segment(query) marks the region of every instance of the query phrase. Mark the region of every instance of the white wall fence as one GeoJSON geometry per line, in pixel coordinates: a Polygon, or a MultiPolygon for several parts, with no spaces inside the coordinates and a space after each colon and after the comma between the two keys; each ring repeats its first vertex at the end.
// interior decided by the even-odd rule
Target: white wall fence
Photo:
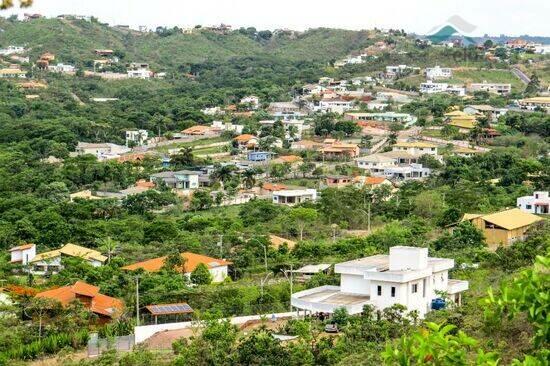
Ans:
{"type": "MultiPolygon", "coordinates": [[[[195,321],[191,321],[185,322],[159,324],[153,325],[137,326],[134,328],[135,340],[135,345],[143,342],[157,333],[170,330],[175,330],[191,328],[191,327],[196,326],[201,323],[195,321]]],[[[299,315],[295,312],[287,312],[285,313],[281,313],[257,315],[245,316],[229,318],[230,322],[235,325],[240,325],[250,321],[260,320],[263,317],[269,320],[272,320],[274,314],[277,320],[285,318],[295,318],[299,315]]]]}

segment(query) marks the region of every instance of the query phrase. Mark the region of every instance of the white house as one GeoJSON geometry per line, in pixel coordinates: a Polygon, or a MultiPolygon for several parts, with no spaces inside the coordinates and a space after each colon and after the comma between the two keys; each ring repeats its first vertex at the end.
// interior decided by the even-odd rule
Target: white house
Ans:
{"type": "Polygon", "coordinates": [[[76,69],[73,65],[69,65],[61,63],[56,64],[58,65],[52,65],[48,66],[48,70],[51,72],[64,73],[73,73],[77,70],[76,69]]]}
{"type": "Polygon", "coordinates": [[[115,144],[111,143],[93,143],[79,142],[77,146],[74,154],[78,156],[88,154],[95,155],[98,160],[105,160],[118,158],[121,155],[132,150],[125,146],[115,144]]]}
{"type": "Polygon", "coordinates": [[[550,214],[550,200],[548,191],[537,191],[531,196],[525,196],[517,198],[517,207],[521,210],[529,213],[536,214],[550,214]]]}
{"type": "Polygon", "coordinates": [[[135,143],[135,144],[140,146],[144,144],[148,139],[148,134],[147,130],[139,129],[135,129],[137,130],[127,130],[125,133],[126,141],[126,145],[128,146],[130,142],[135,143]]]}
{"type": "Polygon", "coordinates": [[[73,244],[67,244],[59,249],[41,253],[35,256],[30,262],[32,266],[31,273],[39,275],[43,275],[49,273],[58,273],[63,267],[63,257],[69,256],[70,257],[77,257],[86,261],[91,265],[95,267],[102,266],[107,259],[107,257],[103,256],[100,252],[73,244]]]}
{"type": "Polygon", "coordinates": [[[21,54],[26,52],[26,50],[25,48],[20,46],[15,46],[11,45],[6,48],[0,49],[0,55],[5,56],[7,56],[15,54],[21,54]]]}
{"type": "Polygon", "coordinates": [[[447,79],[452,77],[452,69],[450,68],[441,68],[440,66],[436,66],[432,68],[426,68],[425,73],[426,73],[426,77],[428,80],[447,79]]]}
{"type": "Polygon", "coordinates": [[[127,74],[128,78],[146,79],[150,79],[152,75],[151,71],[145,68],[140,68],[136,69],[132,69],[127,71],[127,74]]]}
{"type": "Polygon", "coordinates": [[[10,249],[11,263],[15,263],[19,264],[26,265],[35,258],[36,254],[36,244],[25,244],[10,249]]]}
{"type": "Polygon", "coordinates": [[[466,89],[463,87],[446,83],[437,83],[432,81],[431,79],[426,82],[420,84],[420,93],[424,94],[447,93],[462,96],[466,95],[466,89]]]}
{"type": "Polygon", "coordinates": [[[251,109],[255,110],[258,109],[260,101],[258,97],[256,96],[246,96],[240,100],[240,104],[247,104],[251,106],[251,109]]]}
{"type": "Polygon", "coordinates": [[[317,198],[317,193],[316,189],[297,189],[293,190],[286,190],[274,191],[272,194],[272,199],[274,204],[295,205],[308,201],[315,201],[317,198]]]}
{"type": "Polygon", "coordinates": [[[345,308],[351,314],[360,313],[365,305],[372,305],[379,311],[397,304],[405,305],[409,311],[416,310],[422,319],[431,308],[432,300],[446,296],[457,305],[461,305],[461,293],[468,289],[468,281],[452,280],[448,278],[448,271],[454,267],[454,259],[428,257],[428,248],[397,246],[390,248],[390,255],[377,255],[341,263],[335,265],[335,273],[340,274],[340,286],[323,286],[295,293],[291,297],[291,305],[299,310],[308,311],[312,313],[317,312],[333,313],[337,308],[345,308]]]}
{"type": "Polygon", "coordinates": [[[507,95],[511,93],[511,84],[495,83],[490,83],[485,82],[481,83],[473,83],[469,85],[468,90],[472,93],[479,91],[485,91],[491,93],[502,95],[507,95]]]}

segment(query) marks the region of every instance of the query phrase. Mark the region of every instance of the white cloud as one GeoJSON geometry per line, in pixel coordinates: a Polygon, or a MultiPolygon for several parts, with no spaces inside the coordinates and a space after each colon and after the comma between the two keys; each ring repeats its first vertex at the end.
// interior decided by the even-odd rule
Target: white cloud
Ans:
{"type": "Polygon", "coordinates": [[[402,28],[409,32],[424,33],[454,15],[458,15],[477,26],[476,35],[487,33],[497,35],[503,33],[515,35],[525,34],[550,36],[550,26],[548,22],[550,11],[550,2],[546,0],[446,0],[442,1],[428,0],[401,0],[379,1],[357,0],[338,1],[320,0],[280,0],[272,1],[250,0],[205,0],[195,1],[173,0],[34,0],[35,4],[31,9],[15,11],[21,14],[27,11],[36,12],[49,16],[64,14],[93,15],[110,24],[128,24],[135,27],[141,25],[155,27],[159,25],[178,26],[210,25],[223,22],[236,26],[254,26],[259,29],[291,28],[301,30],[313,27],[333,27],[350,29],[389,28],[402,28]]]}

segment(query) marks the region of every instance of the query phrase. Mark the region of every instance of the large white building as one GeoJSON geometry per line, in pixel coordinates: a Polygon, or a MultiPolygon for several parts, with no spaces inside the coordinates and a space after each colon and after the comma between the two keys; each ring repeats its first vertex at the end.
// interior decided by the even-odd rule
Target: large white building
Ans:
{"type": "Polygon", "coordinates": [[[550,214],[550,200],[548,191],[537,191],[531,196],[525,196],[517,198],[517,207],[522,211],[534,214],[550,214]]]}
{"type": "Polygon", "coordinates": [[[463,87],[446,83],[437,83],[432,81],[431,79],[426,82],[420,84],[420,93],[424,94],[447,93],[462,96],[466,95],[466,89],[463,87]]]}
{"type": "Polygon", "coordinates": [[[426,78],[430,80],[445,79],[451,78],[452,76],[452,69],[450,68],[443,68],[439,66],[436,66],[432,68],[426,68],[425,72],[426,74],[426,78]]]}
{"type": "Polygon", "coordinates": [[[339,308],[345,308],[351,314],[360,313],[365,305],[372,305],[379,311],[396,304],[405,305],[409,311],[416,310],[422,319],[431,308],[432,300],[442,297],[441,293],[447,294],[449,300],[461,305],[461,293],[468,289],[468,281],[452,280],[448,278],[448,271],[454,267],[454,259],[428,257],[428,248],[398,246],[390,248],[390,255],[377,255],[341,263],[335,265],[335,273],[340,274],[340,286],[323,286],[295,293],[291,297],[291,305],[299,310],[309,311],[313,313],[318,312],[332,313],[339,308]]]}

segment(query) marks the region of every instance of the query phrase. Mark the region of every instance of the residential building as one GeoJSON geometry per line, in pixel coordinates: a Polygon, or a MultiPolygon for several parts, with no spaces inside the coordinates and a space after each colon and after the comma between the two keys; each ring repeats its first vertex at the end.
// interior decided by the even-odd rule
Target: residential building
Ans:
{"type": "Polygon", "coordinates": [[[507,95],[511,93],[511,84],[503,83],[488,83],[484,81],[483,83],[473,83],[469,85],[468,90],[469,92],[474,93],[480,91],[485,91],[491,93],[502,95],[507,95]]]}
{"type": "Polygon", "coordinates": [[[467,290],[469,285],[467,281],[449,279],[448,273],[454,266],[454,259],[428,257],[428,248],[396,246],[390,248],[389,255],[377,255],[336,264],[333,271],[340,275],[340,286],[323,286],[295,293],[291,297],[291,305],[299,310],[314,312],[334,313],[336,309],[345,308],[349,314],[356,314],[361,313],[365,305],[370,305],[380,311],[397,304],[405,306],[408,311],[417,311],[421,319],[430,311],[433,300],[440,298],[439,292],[445,292],[455,304],[460,305],[462,300],[462,293],[467,290]]]}
{"type": "Polygon", "coordinates": [[[68,286],[61,287],[41,292],[35,295],[38,298],[43,298],[52,299],[58,301],[62,306],[66,307],[74,301],[79,301],[84,307],[98,316],[101,325],[123,314],[124,308],[124,304],[121,300],[101,294],[99,287],[90,285],[79,280],[75,284],[68,286]]]}
{"type": "Polygon", "coordinates": [[[336,188],[340,188],[348,186],[352,184],[353,182],[353,178],[348,176],[336,175],[325,176],[325,184],[327,187],[336,188]]]}
{"type": "Polygon", "coordinates": [[[439,66],[436,66],[432,68],[426,68],[425,70],[426,78],[429,80],[447,79],[452,77],[452,69],[450,68],[443,68],[439,66]]]}
{"type": "Polygon", "coordinates": [[[228,131],[232,132],[236,134],[242,134],[243,128],[244,130],[244,125],[240,125],[234,124],[230,122],[217,121],[213,121],[211,126],[213,130],[218,131],[228,131]]]}
{"type": "Polygon", "coordinates": [[[483,232],[490,250],[495,250],[501,246],[508,246],[516,241],[524,239],[526,231],[534,224],[542,220],[541,217],[525,212],[518,208],[511,209],[491,214],[465,214],[462,221],[468,221],[483,232]]]}
{"type": "Polygon", "coordinates": [[[463,87],[458,85],[454,85],[446,83],[437,83],[432,81],[431,79],[426,82],[420,84],[420,93],[424,94],[447,93],[459,96],[466,96],[466,89],[463,87]]]}
{"type": "MultiPolygon", "coordinates": [[[[212,283],[218,283],[223,282],[228,275],[228,267],[233,263],[222,259],[218,259],[203,255],[201,255],[189,252],[185,252],[180,254],[184,262],[183,267],[177,268],[178,271],[189,277],[199,264],[203,264],[207,266],[212,277],[212,283]]],[[[159,272],[163,267],[168,256],[164,256],[162,257],[156,258],[140,262],[123,267],[121,269],[132,271],[140,269],[149,272],[159,272]]]]}
{"type": "Polygon", "coordinates": [[[414,121],[413,117],[409,114],[405,113],[387,112],[370,113],[360,112],[348,112],[344,114],[345,119],[360,121],[367,121],[386,122],[391,123],[395,122],[404,123],[409,123],[414,121]]]}
{"type": "Polygon", "coordinates": [[[405,141],[399,141],[392,146],[392,151],[402,151],[407,152],[413,155],[421,156],[423,155],[427,155],[438,156],[438,145],[426,142],[418,141],[407,142],[405,141]]]}
{"type": "Polygon", "coordinates": [[[50,273],[58,273],[63,267],[63,258],[64,256],[80,258],[89,263],[91,266],[98,267],[103,265],[108,258],[104,256],[98,251],[73,244],[67,244],[58,249],[38,254],[30,260],[30,264],[32,265],[31,272],[38,275],[44,275],[50,273]]]}
{"type": "Polygon", "coordinates": [[[26,76],[27,72],[23,70],[17,69],[7,68],[3,68],[5,69],[0,69],[0,78],[26,78],[26,76]]]}
{"type": "Polygon", "coordinates": [[[482,115],[487,116],[490,122],[497,122],[499,117],[503,116],[507,113],[508,109],[506,108],[496,108],[489,105],[468,105],[464,107],[464,112],[471,115],[482,115]]]}
{"type": "Polygon", "coordinates": [[[93,143],[79,142],[77,146],[75,151],[75,155],[84,155],[88,154],[95,155],[98,160],[103,160],[114,159],[118,158],[123,154],[127,153],[131,151],[131,149],[125,146],[115,144],[111,143],[93,143]]]}
{"type": "Polygon", "coordinates": [[[274,204],[282,204],[291,206],[299,204],[304,202],[311,201],[315,201],[317,198],[317,193],[316,189],[296,189],[292,190],[288,190],[272,191],[272,200],[274,204]]]}
{"type": "Polygon", "coordinates": [[[550,111],[550,97],[533,97],[531,98],[527,98],[519,100],[518,103],[519,107],[523,109],[530,110],[534,110],[537,108],[541,108],[547,111],[550,111]]]}
{"type": "Polygon", "coordinates": [[[47,69],[51,72],[64,73],[71,74],[75,73],[76,69],[73,65],[69,65],[61,63],[56,64],[58,65],[49,65],[47,69]]]}
{"type": "Polygon", "coordinates": [[[10,263],[19,264],[24,266],[28,264],[36,255],[36,244],[24,244],[19,246],[11,248],[9,251],[10,253],[11,259],[10,263]]]}
{"type": "Polygon", "coordinates": [[[158,183],[162,182],[168,187],[172,189],[179,190],[191,190],[199,188],[199,175],[202,173],[195,171],[182,170],[180,171],[169,171],[153,174],[150,177],[150,182],[158,183]]]}
{"type": "Polygon", "coordinates": [[[251,161],[260,162],[265,162],[271,160],[274,154],[275,153],[264,151],[252,151],[247,153],[247,160],[251,161]]]}
{"type": "Polygon", "coordinates": [[[517,198],[517,207],[521,210],[533,214],[549,214],[550,204],[549,191],[535,191],[533,195],[529,196],[525,196],[517,198]]]}
{"type": "Polygon", "coordinates": [[[242,104],[249,105],[252,110],[255,110],[259,108],[260,100],[257,96],[252,96],[254,95],[250,96],[247,96],[243,98],[240,100],[240,104],[242,104]]]}
{"type": "Polygon", "coordinates": [[[17,54],[22,54],[26,52],[26,51],[25,47],[19,46],[15,46],[11,45],[6,48],[4,48],[0,49],[0,55],[3,56],[7,56],[17,54]]]}
{"type": "Polygon", "coordinates": [[[127,130],[125,133],[126,143],[127,147],[130,143],[132,143],[139,146],[143,145],[147,142],[148,138],[148,131],[143,129],[137,129],[135,130],[127,130]]]}
{"type": "Polygon", "coordinates": [[[234,138],[235,143],[236,141],[237,147],[241,150],[245,150],[252,149],[258,145],[259,141],[257,137],[253,135],[249,134],[243,134],[234,138]]]}

